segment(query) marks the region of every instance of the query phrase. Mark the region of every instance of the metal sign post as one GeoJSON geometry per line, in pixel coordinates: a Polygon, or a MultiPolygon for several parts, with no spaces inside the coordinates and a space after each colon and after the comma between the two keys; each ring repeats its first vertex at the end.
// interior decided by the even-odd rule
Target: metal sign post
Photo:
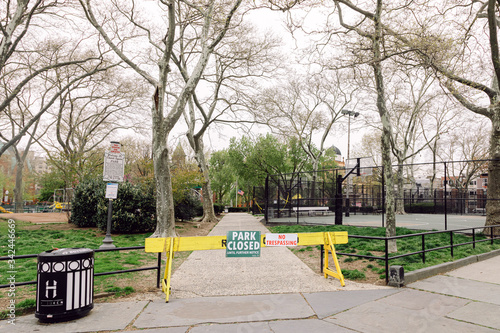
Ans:
{"type": "Polygon", "coordinates": [[[109,199],[108,207],[107,228],[106,235],[100,248],[113,248],[117,247],[113,243],[111,236],[112,208],[113,200],[117,198],[118,188],[118,182],[123,182],[124,174],[124,166],[125,162],[124,153],[119,152],[121,147],[120,142],[111,142],[111,148],[109,152],[105,152],[103,176],[103,181],[111,181],[114,183],[108,183],[106,187],[106,198],[109,199]]]}

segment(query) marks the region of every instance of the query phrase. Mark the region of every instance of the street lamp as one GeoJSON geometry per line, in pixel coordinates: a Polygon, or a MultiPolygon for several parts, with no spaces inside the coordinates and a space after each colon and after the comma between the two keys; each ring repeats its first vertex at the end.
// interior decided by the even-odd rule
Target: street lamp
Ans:
{"type": "MultiPolygon", "coordinates": [[[[350,160],[350,122],[351,116],[355,118],[359,116],[359,112],[357,112],[349,110],[341,110],[341,113],[348,116],[348,141],[347,154],[347,158],[346,162],[350,160]]],[[[350,188],[350,182],[351,178],[349,178],[348,181],[348,185],[346,203],[347,210],[346,208],[345,216],[348,217],[350,216],[350,211],[349,213],[350,207],[350,202],[349,198],[350,188]]],[[[346,165],[347,167],[347,162],[346,165]]]]}
{"type": "Polygon", "coordinates": [[[348,110],[341,110],[341,113],[348,116],[348,139],[347,156],[347,160],[351,159],[350,158],[350,121],[352,115],[355,119],[358,115],[359,117],[359,112],[352,111],[348,110]]]}

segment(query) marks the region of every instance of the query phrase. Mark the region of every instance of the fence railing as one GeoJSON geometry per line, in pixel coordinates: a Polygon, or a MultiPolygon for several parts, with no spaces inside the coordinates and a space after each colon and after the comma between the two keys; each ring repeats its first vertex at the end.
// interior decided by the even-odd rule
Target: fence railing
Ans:
{"type": "MultiPolygon", "coordinates": [[[[161,262],[161,254],[159,252],[156,266],[145,267],[132,269],[94,273],[94,277],[107,275],[127,273],[140,271],[151,270],[157,270],[157,276],[156,278],[157,282],[157,288],[161,287],[160,286],[161,262]]],[[[132,247],[111,248],[107,249],[94,249],[93,252],[108,252],[115,251],[138,250],[145,249],[145,246],[136,246],[132,247]]],[[[10,256],[0,257],[0,261],[8,260],[12,260],[34,258],[38,257],[38,254],[28,254],[26,255],[19,255],[11,257],[10,256]]],[[[14,286],[32,285],[37,283],[36,279],[35,281],[31,281],[17,282],[13,284],[14,286]]],[[[0,288],[9,288],[12,284],[4,284],[0,286],[0,288]]]]}
{"type": "MultiPolygon", "coordinates": [[[[330,212],[340,215],[343,211],[348,217],[350,212],[375,213],[385,213],[385,206],[387,190],[384,180],[385,170],[382,166],[368,167],[361,166],[359,176],[354,173],[347,176],[353,169],[339,168],[314,172],[306,171],[284,174],[268,174],[265,186],[253,189],[254,214],[264,212],[266,222],[279,222],[286,218],[292,223],[295,216],[299,224],[301,219],[294,212],[302,207],[328,207],[330,212]]],[[[408,175],[410,170],[420,170],[430,176],[419,180],[405,178],[405,182],[400,188],[394,184],[392,191],[396,205],[395,209],[399,211],[406,209],[410,212],[419,213],[450,214],[486,214],[487,201],[500,200],[488,191],[488,177],[486,168],[490,160],[472,160],[468,161],[450,161],[396,165],[391,166],[395,175],[397,169],[403,169],[408,175]],[[462,171],[471,169],[467,173],[462,171]]],[[[337,222],[341,225],[341,216],[337,222]]]]}
{"type": "MultiPolygon", "coordinates": [[[[451,230],[435,231],[411,234],[397,236],[387,237],[352,235],[347,236],[350,238],[385,241],[385,253],[383,257],[377,256],[362,255],[358,254],[337,252],[337,255],[341,255],[368,259],[383,260],[385,263],[385,280],[387,285],[389,278],[389,261],[396,259],[421,254],[422,262],[425,263],[426,257],[426,253],[445,249],[449,249],[452,259],[454,255],[454,248],[456,247],[473,244],[472,245],[474,249],[476,243],[487,242],[493,243],[494,240],[500,239],[500,236],[494,236],[494,228],[500,228],[499,226],[482,226],[480,227],[471,227],[451,230]],[[421,250],[408,253],[391,256],[389,256],[389,241],[413,237],[421,237],[421,250]],[[441,234],[446,233],[450,235],[449,240],[449,245],[444,245],[428,249],[425,248],[425,236],[437,234],[441,234]],[[454,243],[454,233],[465,233],[469,230],[472,235],[472,241],[461,243],[454,243]],[[484,230],[489,228],[489,238],[481,239],[476,239],[476,230],[479,229],[484,230]]],[[[323,246],[321,246],[321,267],[323,267],[323,255],[324,251],[323,246]]]]}

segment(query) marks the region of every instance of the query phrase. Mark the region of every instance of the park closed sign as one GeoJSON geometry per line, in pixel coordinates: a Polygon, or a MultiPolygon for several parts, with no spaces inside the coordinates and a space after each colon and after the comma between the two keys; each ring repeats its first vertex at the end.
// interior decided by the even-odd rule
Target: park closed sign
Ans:
{"type": "Polygon", "coordinates": [[[227,235],[226,246],[226,257],[260,257],[261,241],[261,236],[260,231],[228,231],[227,235]]]}

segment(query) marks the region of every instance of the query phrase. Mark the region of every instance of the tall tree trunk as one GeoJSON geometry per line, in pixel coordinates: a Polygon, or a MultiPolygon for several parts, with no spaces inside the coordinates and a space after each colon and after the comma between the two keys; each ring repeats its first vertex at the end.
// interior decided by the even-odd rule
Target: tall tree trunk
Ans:
{"type": "Polygon", "coordinates": [[[208,167],[205,159],[203,146],[204,147],[202,135],[197,137],[193,138],[195,144],[193,148],[195,149],[195,158],[202,173],[204,178],[204,181],[202,185],[203,209],[203,217],[201,222],[217,222],[218,220],[215,214],[213,205],[211,185],[211,180],[210,182],[208,167]]]}
{"type": "Polygon", "coordinates": [[[398,199],[395,203],[396,207],[396,214],[405,214],[404,205],[404,181],[403,176],[404,170],[401,162],[400,161],[398,166],[397,173],[397,190],[399,201],[398,199]]]}
{"type": "Polygon", "coordinates": [[[23,170],[24,162],[18,155],[20,154],[16,154],[16,177],[14,193],[15,211],[17,213],[23,213],[24,211],[23,192],[23,170]]]}
{"type": "Polygon", "coordinates": [[[317,177],[318,171],[319,160],[319,156],[316,156],[313,160],[312,166],[313,168],[312,183],[309,197],[314,199],[312,205],[315,206],[319,204],[317,198],[320,196],[316,196],[317,177]]]}
{"type": "Polygon", "coordinates": [[[152,111],[153,117],[153,161],[155,173],[156,191],[156,204],[157,224],[156,229],[151,237],[176,237],[175,226],[175,216],[169,159],[169,152],[167,144],[168,140],[168,134],[163,125],[163,99],[164,95],[162,87],[158,87],[153,97],[153,107],[152,111]]]}
{"type": "MultiPolygon", "coordinates": [[[[500,225],[500,150],[500,110],[495,111],[495,117],[492,118],[492,128],[490,142],[490,158],[493,160],[489,162],[488,171],[488,180],[487,197],[486,212],[487,210],[486,226],[495,225],[500,225]]],[[[494,228],[494,235],[500,235],[500,227],[494,228]]],[[[489,230],[485,231],[489,233],[489,230]]]]}
{"type": "MultiPolygon", "coordinates": [[[[378,0],[377,3],[376,13],[374,17],[375,31],[373,37],[373,43],[372,47],[374,59],[372,65],[376,85],[377,97],[377,107],[381,120],[383,128],[382,135],[382,156],[384,171],[384,176],[386,188],[386,201],[385,205],[386,215],[386,237],[396,236],[396,222],[394,202],[394,186],[392,166],[391,149],[392,128],[387,109],[385,97],[385,90],[382,69],[382,61],[381,44],[382,33],[381,24],[382,0],[378,0]]],[[[390,240],[388,251],[392,253],[397,252],[397,247],[396,240],[390,240]]]]}

